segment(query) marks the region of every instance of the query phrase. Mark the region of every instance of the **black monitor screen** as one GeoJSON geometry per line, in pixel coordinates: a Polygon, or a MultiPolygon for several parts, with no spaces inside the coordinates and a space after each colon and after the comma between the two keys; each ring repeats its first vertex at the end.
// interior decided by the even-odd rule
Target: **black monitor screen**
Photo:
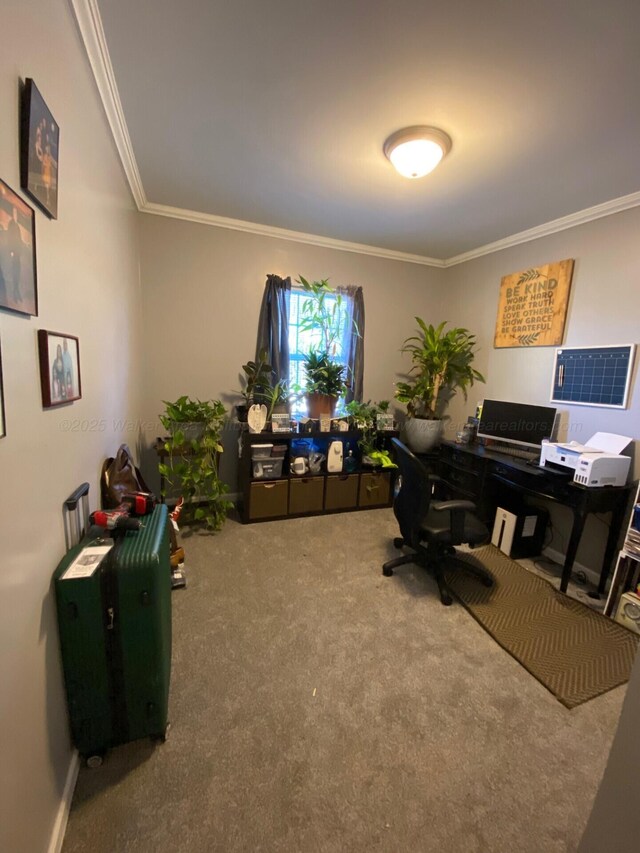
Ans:
{"type": "Polygon", "coordinates": [[[492,400],[484,400],[478,431],[478,436],[528,446],[539,447],[545,438],[549,439],[553,438],[553,431],[556,412],[556,408],[492,400]]]}

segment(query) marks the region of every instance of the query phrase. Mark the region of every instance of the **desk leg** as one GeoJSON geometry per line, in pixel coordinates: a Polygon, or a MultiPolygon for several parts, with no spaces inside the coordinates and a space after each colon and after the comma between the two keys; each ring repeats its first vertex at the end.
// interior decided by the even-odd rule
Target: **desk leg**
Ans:
{"type": "Polygon", "coordinates": [[[584,528],[587,514],[584,511],[574,510],[573,515],[573,524],[565,558],[560,586],[560,591],[566,593],[578,547],[584,528]]]}
{"type": "Polygon", "coordinates": [[[624,518],[626,507],[626,494],[625,499],[619,501],[612,511],[611,518],[611,522],[604,555],[598,588],[599,594],[604,594],[611,564],[624,518]]]}

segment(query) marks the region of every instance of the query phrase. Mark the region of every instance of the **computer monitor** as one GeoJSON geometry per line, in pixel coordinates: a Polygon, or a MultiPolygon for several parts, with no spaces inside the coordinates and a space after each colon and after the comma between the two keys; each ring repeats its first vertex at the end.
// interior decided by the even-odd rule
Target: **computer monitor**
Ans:
{"type": "Polygon", "coordinates": [[[526,447],[540,448],[543,439],[553,439],[557,408],[485,399],[483,405],[477,436],[526,447]]]}

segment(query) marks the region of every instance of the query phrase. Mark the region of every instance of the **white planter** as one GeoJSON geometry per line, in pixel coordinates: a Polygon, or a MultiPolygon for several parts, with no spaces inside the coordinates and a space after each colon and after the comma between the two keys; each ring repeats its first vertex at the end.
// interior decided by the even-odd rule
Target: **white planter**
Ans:
{"type": "Polygon", "coordinates": [[[404,437],[407,444],[414,453],[427,453],[440,442],[443,424],[441,420],[430,420],[418,418],[408,418],[404,424],[404,437]]]}

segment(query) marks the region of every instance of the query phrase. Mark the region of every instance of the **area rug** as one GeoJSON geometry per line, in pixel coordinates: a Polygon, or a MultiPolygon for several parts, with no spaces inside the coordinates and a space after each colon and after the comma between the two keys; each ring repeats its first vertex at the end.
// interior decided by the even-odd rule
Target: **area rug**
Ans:
{"type": "Polygon", "coordinates": [[[465,572],[453,569],[446,572],[446,578],[451,590],[470,613],[489,634],[564,705],[571,709],[626,682],[629,678],[640,637],[612,620],[558,591],[546,580],[532,573],[490,544],[469,553],[458,552],[459,558],[478,562],[490,571],[496,582],[489,589],[465,572]]]}

